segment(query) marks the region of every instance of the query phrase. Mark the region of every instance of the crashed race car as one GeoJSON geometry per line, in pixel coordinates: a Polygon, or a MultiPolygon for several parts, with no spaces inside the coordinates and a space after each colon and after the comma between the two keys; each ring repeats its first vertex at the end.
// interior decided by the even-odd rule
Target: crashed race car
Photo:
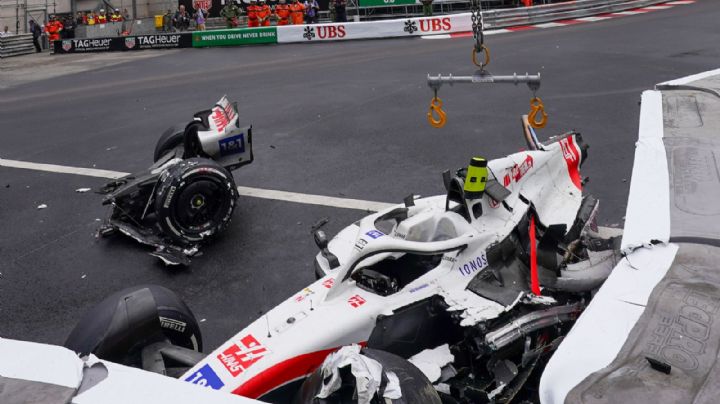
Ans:
{"type": "Polygon", "coordinates": [[[177,375],[186,382],[271,402],[430,402],[509,402],[536,397],[536,378],[546,362],[618,261],[619,236],[602,237],[596,225],[598,199],[583,194],[580,167],[588,155],[580,133],[568,132],[541,144],[524,116],[523,134],[529,150],[491,161],[475,158],[468,167],[443,176],[447,194],[424,198],[407,197],[403,204],[366,216],[329,239],[320,229],[314,233],[320,252],[314,261],[318,280],[281,303],[206,356],[197,353],[202,349],[199,327],[190,310],[176,297],[156,287],[138,288],[116,294],[86,315],[65,343],[76,352],[89,353],[164,374],[177,375]]]}
{"type": "Polygon", "coordinates": [[[137,241],[155,248],[151,255],[158,257],[167,265],[189,264],[191,257],[197,254],[199,245],[223,231],[231,221],[238,195],[231,171],[253,162],[251,126],[241,126],[236,104],[223,97],[213,108],[196,113],[189,123],[174,126],[165,131],[157,142],[154,152],[154,163],[148,170],[123,177],[108,183],[97,192],[106,195],[102,204],[113,206],[110,216],[99,230],[99,235],[106,236],[119,232],[131,237],[137,241]]]}

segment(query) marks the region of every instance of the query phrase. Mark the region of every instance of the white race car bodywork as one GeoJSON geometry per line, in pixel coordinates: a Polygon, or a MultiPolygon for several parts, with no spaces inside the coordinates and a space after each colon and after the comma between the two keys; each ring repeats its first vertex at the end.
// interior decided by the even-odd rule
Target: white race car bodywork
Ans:
{"type": "Polygon", "coordinates": [[[76,353],[66,348],[58,346],[0,338],[0,383],[3,377],[13,381],[13,387],[0,388],[0,400],[5,404],[20,402],[65,403],[80,404],[125,404],[129,403],[178,404],[188,403],[239,404],[260,403],[259,401],[195,388],[175,379],[161,375],[99,359],[92,355],[84,360],[78,357],[76,353]],[[86,368],[99,366],[106,370],[106,377],[92,378],[89,383],[84,378],[86,368]]]}
{"type": "Polygon", "coordinates": [[[578,135],[569,135],[537,150],[519,152],[504,158],[489,161],[490,179],[495,179],[512,193],[500,204],[486,195],[480,199],[467,201],[470,214],[467,218],[456,212],[457,202],[451,202],[446,210],[446,195],[416,199],[413,206],[407,206],[407,216],[384,232],[376,227],[378,220],[405,206],[399,205],[368,216],[343,230],[329,242],[328,248],[339,260],[339,267],[331,269],[326,259],[318,254],[317,263],[326,275],[266,313],[214,351],[180,378],[185,381],[253,398],[260,397],[286,384],[303,378],[317,368],[329,353],[347,344],[366,344],[380,315],[392,315],[393,311],[434,295],[441,296],[453,310],[462,311],[463,326],[496,317],[513,306],[525,296],[521,292],[509,307],[487,299],[466,290],[469,282],[488,265],[486,248],[502,241],[532,209],[541,225],[564,224],[568,230],[574,223],[582,198],[579,168],[582,158],[578,135]],[[443,255],[438,265],[400,288],[396,293],[382,296],[357,285],[351,274],[380,261],[395,259],[405,254],[443,255]],[[472,206],[481,203],[483,215],[475,217],[472,206]]]}

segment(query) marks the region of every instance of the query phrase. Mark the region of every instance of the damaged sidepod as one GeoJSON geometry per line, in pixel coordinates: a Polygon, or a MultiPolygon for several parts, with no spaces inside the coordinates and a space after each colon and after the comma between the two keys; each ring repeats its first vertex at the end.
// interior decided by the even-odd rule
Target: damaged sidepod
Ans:
{"type": "Polygon", "coordinates": [[[100,235],[105,236],[119,232],[156,249],[152,254],[168,265],[189,264],[190,258],[198,252],[199,245],[225,229],[230,221],[237,202],[238,193],[231,171],[253,162],[252,143],[252,126],[241,126],[236,105],[224,97],[212,109],[197,112],[191,122],[169,128],[158,140],[154,153],[154,163],[148,170],[123,177],[108,183],[97,192],[107,195],[102,203],[111,205],[112,209],[110,216],[99,230],[100,235]]]}

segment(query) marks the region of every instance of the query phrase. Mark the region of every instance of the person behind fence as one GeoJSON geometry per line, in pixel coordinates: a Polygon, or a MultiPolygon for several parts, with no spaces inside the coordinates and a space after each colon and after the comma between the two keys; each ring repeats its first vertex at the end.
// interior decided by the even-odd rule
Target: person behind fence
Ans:
{"type": "Polygon", "coordinates": [[[304,4],[305,10],[306,24],[313,24],[318,22],[319,6],[317,0],[305,0],[304,4]]]}
{"type": "Polygon", "coordinates": [[[37,24],[34,20],[30,20],[29,25],[30,32],[32,33],[33,39],[33,44],[35,47],[37,53],[40,53],[42,50],[39,41],[39,39],[42,34],[42,30],[41,26],[37,24]]]}
{"type": "Polygon", "coordinates": [[[63,39],[70,39],[75,38],[75,33],[76,25],[74,20],[72,16],[68,16],[64,19],[63,26],[63,30],[61,35],[63,39]]]}
{"type": "Polygon", "coordinates": [[[85,17],[86,24],[91,26],[96,24],[96,20],[95,13],[92,11],[91,11],[86,14],[86,19],[85,17]]]}
{"type": "Polygon", "coordinates": [[[331,0],[330,0],[328,4],[328,18],[330,22],[334,22],[336,19],[335,9],[334,2],[331,0]]]}
{"type": "Polygon", "coordinates": [[[346,0],[329,0],[333,3],[335,11],[335,22],[347,22],[346,7],[346,0]]]}
{"type": "Polygon", "coordinates": [[[56,15],[51,15],[50,21],[45,25],[45,31],[48,35],[48,39],[50,42],[50,46],[52,47],[53,41],[61,39],[60,34],[63,29],[63,25],[58,19],[56,15]]]}
{"type": "Polygon", "coordinates": [[[272,13],[270,6],[266,4],[265,0],[260,0],[260,4],[258,7],[257,15],[260,26],[270,26],[270,17],[272,13]]]}
{"type": "Polygon", "coordinates": [[[198,32],[199,31],[205,31],[205,25],[207,13],[203,8],[199,7],[196,12],[195,15],[195,19],[198,32]]]}
{"type": "Polygon", "coordinates": [[[433,14],[433,10],[432,6],[433,0],[421,0],[423,13],[424,16],[432,16],[433,14]]]}
{"type": "Polygon", "coordinates": [[[108,20],[106,13],[104,9],[100,9],[100,11],[98,15],[96,17],[96,23],[99,24],[106,24],[108,20]]]}
{"type": "Polygon", "coordinates": [[[186,10],[184,5],[180,5],[178,10],[173,17],[173,24],[178,31],[183,31],[188,29],[190,24],[190,16],[186,10]]]}
{"type": "Polygon", "coordinates": [[[289,23],[290,12],[290,8],[286,1],[287,0],[279,0],[279,4],[275,6],[274,12],[277,19],[277,25],[280,26],[288,25],[289,23]]]}
{"type": "Polygon", "coordinates": [[[9,31],[9,27],[8,26],[4,26],[4,28],[2,32],[0,32],[0,38],[2,38],[9,37],[13,35],[13,33],[9,31]]]}
{"type": "Polygon", "coordinates": [[[299,3],[299,0],[293,0],[293,3],[290,5],[291,19],[293,25],[302,25],[304,21],[304,14],[305,8],[303,4],[299,3]]]}
{"type": "Polygon", "coordinates": [[[113,22],[119,22],[123,21],[123,17],[118,8],[115,8],[113,12],[110,17],[110,21],[113,22]]]}
{"type": "Polygon", "coordinates": [[[250,4],[247,8],[247,23],[250,28],[254,27],[258,27],[259,25],[258,15],[259,7],[256,0],[250,0],[250,4]]]}
{"type": "Polygon", "coordinates": [[[225,18],[227,28],[235,28],[239,26],[239,18],[242,12],[238,5],[233,1],[228,1],[221,11],[220,16],[225,18]]]}

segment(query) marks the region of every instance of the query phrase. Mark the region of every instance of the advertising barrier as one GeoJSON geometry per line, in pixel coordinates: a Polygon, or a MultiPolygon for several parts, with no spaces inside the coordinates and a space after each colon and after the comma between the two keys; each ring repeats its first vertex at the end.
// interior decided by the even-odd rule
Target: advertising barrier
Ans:
{"type": "Polygon", "coordinates": [[[283,43],[318,41],[366,39],[377,38],[400,37],[441,34],[472,31],[470,13],[463,13],[434,17],[426,17],[365,22],[319,24],[296,26],[285,26],[277,27],[277,43],[283,43]]]}
{"type": "Polygon", "coordinates": [[[206,31],[197,31],[192,34],[192,47],[198,47],[233,46],[239,45],[268,44],[277,43],[278,32],[276,26],[270,27],[233,29],[206,31]]]}
{"type": "Polygon", "coordinates": [[[92,52],[115,51],[127,51],[149,49],[188,48],[192,46],[192,36],[188,33],[144,35],[122,37],[104,38],[68,39],[54,41],[53,45],[55,53],[77,53],[92,52]]]}

